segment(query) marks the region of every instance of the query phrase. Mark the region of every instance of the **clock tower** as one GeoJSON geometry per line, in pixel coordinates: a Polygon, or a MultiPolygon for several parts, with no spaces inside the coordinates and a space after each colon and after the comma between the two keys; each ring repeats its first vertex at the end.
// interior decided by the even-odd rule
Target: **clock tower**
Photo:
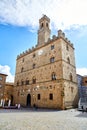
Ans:
{"type": "Polygon", "coordinates": [[[50,19],[45,15],[42,15],[44,16],[40,19],[39,20],[39,24],[38,37],[38,45],[41,45],[47,42],[50,37],[50,32],[51,32],[49,28],[50,19]]]}

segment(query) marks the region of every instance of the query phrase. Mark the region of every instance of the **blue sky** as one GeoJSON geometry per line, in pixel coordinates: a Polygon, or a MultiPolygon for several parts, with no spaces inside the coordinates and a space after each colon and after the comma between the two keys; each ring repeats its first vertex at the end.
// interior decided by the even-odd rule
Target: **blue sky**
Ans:
{"type": "Polygon", "coordinates": [[[51,21],[50,26],[52,32],[52,36],[53,34],[57,35],[57,30],[62,29],[65,33],[66,37],[74,44],[75,50],[75,56],[77,72],[78,73],[82,75],[87,75],[87,62],[86,58],[87,54],[87,17],[85,12],[87,11],[86,6],[87,8],[87,1],[85,0],[60,0],[62,1],[58,0],[51,1],[53,0],[47,0],[44,4],[44,0],[39,0],[41,1],[35,0],[11,0],[5,1],[7,0],[3,0],[1,1],[0,2],[0,72],[3,73],[7,73],[8,75],[7,81],[11,82],[14,78],[16,65],[16,59],[17,55],[37,44],[37,34],[39,18],[41,18],[43,14],[45,14],[49,17],[51,21]]]}
{"type": "Polygon", "coordinates": [[[0,25],[0,38],[1,36],[0,41],[0,61],[2,65],[6,65],[5,64],[9,66],[11,66],[11,73],[13,74],[15,73],[15,69],[16,59],[17,55],[21,53],[32,46],[36,43],[36,33],[29,32],[27,28],[14,26],[10,25],[0,25]]]}

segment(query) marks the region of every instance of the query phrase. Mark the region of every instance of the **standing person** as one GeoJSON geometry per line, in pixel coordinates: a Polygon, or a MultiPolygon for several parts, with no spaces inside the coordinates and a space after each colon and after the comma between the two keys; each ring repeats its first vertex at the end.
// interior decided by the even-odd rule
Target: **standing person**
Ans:
{"type": "Polygon", "coordinates": [[[18,104],[18,109],[20,109],[20,104],[18,104]]]}
{"type": "Polygon", "coordinates": [[[84,107],[82,105],[81,109],[82,107],[82,111],[84,114],[84,107]]]}

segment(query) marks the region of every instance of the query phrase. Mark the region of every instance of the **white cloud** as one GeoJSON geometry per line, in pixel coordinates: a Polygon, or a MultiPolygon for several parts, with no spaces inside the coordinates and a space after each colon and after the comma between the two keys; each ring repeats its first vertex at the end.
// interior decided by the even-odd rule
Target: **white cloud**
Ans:
{"type": "Polygon", "coordinates": [[[87,75],[87,68],[77,68],[76,70],[77,74],[84,76],[87,75]]]}
{"type": "Polygon", "coordinates": [[[41,14],[46,14],[51,20],[55,28],[59,28],[63,29],[70,28],[70,27],[75,25],[76,26],[74,27],[82,25],[87,25],[87,18],[86,14],[87,10],[87,0],[45,0],[47,1],[41,0],[0,0],[0,22],[2,22],[20,26],[32,26],[33,28],[37,26],[38,26],[38,19],[43,15],[41,14]]]}
{"type": "Polygon", "coordinates": [[[14,82],[14,77],[11,73],[10,71],[10,67],[7,65],[4,66],[0,65],[0,73],[7,74],[8,75],[6,79],[6,82],[14,82]]]}

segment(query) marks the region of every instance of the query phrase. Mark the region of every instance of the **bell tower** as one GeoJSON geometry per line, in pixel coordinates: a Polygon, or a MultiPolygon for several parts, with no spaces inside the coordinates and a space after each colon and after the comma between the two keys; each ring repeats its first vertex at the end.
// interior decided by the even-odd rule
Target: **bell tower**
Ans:
{"type": "Polygon", "coordinates": [[[39,20],[39,24],[38,37],[38,45],[45,44],[43,43],[47,42],[50,37],[50,34],[51,30],[49,28],[50,19],[45,15],[42,15],[44,16],[40,19],[39,20]]]}

